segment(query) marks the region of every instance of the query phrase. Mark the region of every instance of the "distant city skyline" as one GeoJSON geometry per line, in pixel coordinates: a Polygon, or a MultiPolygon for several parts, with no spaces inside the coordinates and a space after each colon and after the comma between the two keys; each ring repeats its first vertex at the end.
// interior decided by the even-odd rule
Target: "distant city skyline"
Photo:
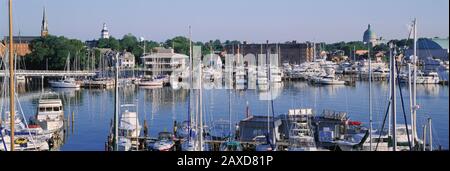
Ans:
{"type": "MultiPolygon", "coordinates": [[[[193,40],[203,42],[217,39],[246,41],[250,43],[273,42],[283,42],[295,40],[300,42],[309,41],[333,43],[343,41],[361,41],[368,24],[371,24],[373,30],[378,36],[388,40],[407,38],[408,34],[407,26],[414,18],[418,19],[418,33],[420,37],[440,37],[447,38],[449,34],[449,0],[398,0],[394,1],[384,0],[346,0],[342,1],[324,0],[307,1],[287,0],[262,0],[258,1],[244,0],[230,0],[222,1],[200,0],[185,1],[181,0],[130,0],[126,1],[110,0],[84,0],[70,1],[48,0],[13,0],[14,34],[18,36],[19,30],[22,36],[39,36],[41,29],[42,11],[45,5],[49,34],[84,40],[98,39],[105,22],[112,37],[119,38],[128,33],[150,40],[161,42],[176,36],[188,36],[188,25],[192,26],[193,40]]],[[[2,1],[0,9],[0,20],[1,24],[0,33],[4,37],[8,32],[7,1],[2,1]]]]}

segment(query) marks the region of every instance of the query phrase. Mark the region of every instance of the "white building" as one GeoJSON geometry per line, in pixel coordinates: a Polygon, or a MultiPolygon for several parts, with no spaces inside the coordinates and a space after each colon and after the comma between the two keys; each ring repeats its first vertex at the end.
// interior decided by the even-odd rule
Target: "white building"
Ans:
{"type": "Polygon", "coordinates": [[[107,28],[106,23],[103,24],[103,29],[101,31],[101,38],[104,39],[109,39],[110,35],[109,36],[109,32],[107,28]]]}
{"type": "Polygon", "coordinates": [[[156,47],[158,48],[155,48],[156,52],[152,54],[141,57],[142,60],[144,65],[145,73],[145,77],[149,77],[157,75],[171,75],[174,70],[180,70],[184,69],[189,58],[187,55],[174,53],[174,50],[171,48],[168,49],[160,47],[156,47]]]}
{"type": "Polygon", "coordinates": [[[119,56],[119,67],[122,68],[134,68],[135,66],[135,57],[132,53],[128,52],[124,52],[126,51],[122,52],[121,52],[119,56]]]}

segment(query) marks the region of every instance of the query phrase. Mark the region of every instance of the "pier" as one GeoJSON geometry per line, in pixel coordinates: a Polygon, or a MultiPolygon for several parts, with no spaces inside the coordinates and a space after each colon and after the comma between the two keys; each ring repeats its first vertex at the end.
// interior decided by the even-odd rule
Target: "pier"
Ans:
{"type": "MultiPolygon", "coordinates": [[[[70,71],[70,72],[58,70],[19,70],[15,71],[16,76],[35,77],[61,77],[65,76],[74,77],[87,77],[94,76],[96,75],[95,71],[70,71]]],[[[0,76],[3,77],[9,73],[3,70],[0,71],[0,76]]]]}

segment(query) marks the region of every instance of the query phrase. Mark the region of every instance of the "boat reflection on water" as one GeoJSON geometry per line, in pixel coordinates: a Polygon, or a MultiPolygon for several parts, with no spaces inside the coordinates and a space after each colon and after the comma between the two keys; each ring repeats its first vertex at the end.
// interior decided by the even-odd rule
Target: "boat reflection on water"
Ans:
{"type": "MultiPolygon", "coordinates": [[[[284,84],[282,83],[272,83],[269,85],[267,85],[267,91],[259,91],[259,100],[271,100],[275,99],[279,97],[283,91],[284,84]]],[[[266,88],[265,86],[264,88],[266,88]]]]}
{"type": "Polygon", "coordinates": [[[428,96],[436,97],[439,96],[439,92],[440,92],[441,85],[435,84],[423,84],[421,85],[417,85],[417,89],[419,90],[422,89],[424,93],[428,96]]]}

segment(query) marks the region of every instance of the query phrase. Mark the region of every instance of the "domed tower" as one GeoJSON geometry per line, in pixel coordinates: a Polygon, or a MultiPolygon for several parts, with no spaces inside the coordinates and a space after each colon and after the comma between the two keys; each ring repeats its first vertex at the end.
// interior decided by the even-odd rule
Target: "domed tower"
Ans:
{"type": "Polygon", "coordinates": [[[363,38],[363,42],[368,43],[372,43],[372,46],[375,46],[377,43],[377,35],[371,30],[371,26],[369,23],[368,28],[364,33],[363,38]]]}
{"type": "Polygon", "coordinates": [[[107,30],[106,23],[103,23],[103,29],[101,31],[101,38],[104,39],[109,39],[110,36],[109,35],[108,28],[107,30]]]}

